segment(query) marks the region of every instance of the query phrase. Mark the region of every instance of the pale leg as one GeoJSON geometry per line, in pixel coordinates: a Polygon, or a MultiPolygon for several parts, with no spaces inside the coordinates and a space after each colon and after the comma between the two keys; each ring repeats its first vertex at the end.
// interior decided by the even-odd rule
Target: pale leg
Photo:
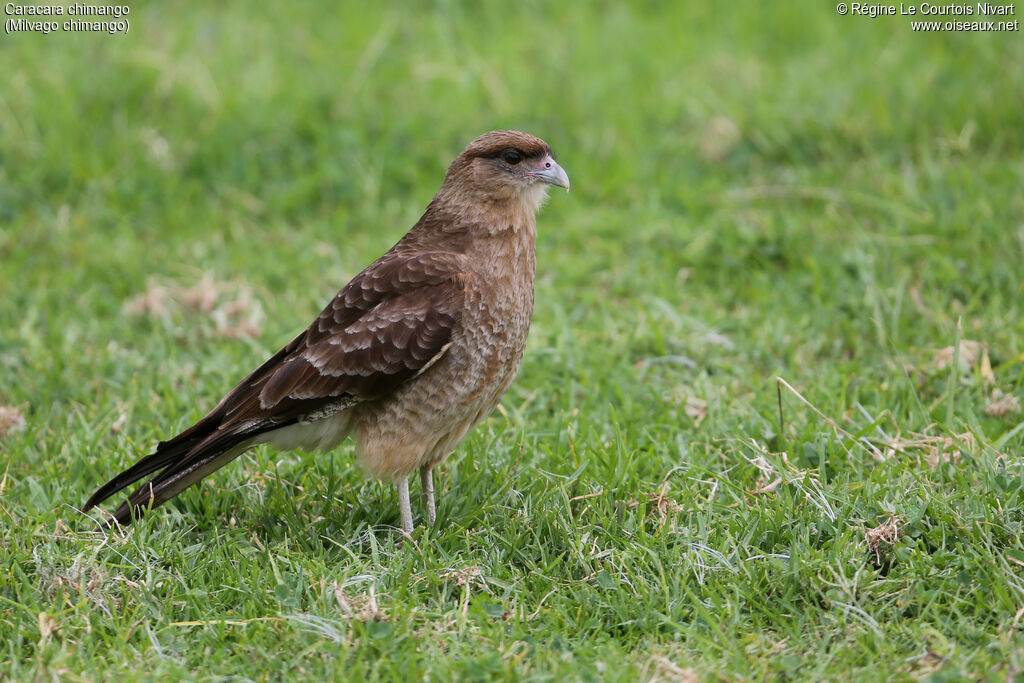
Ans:
{"type": "Polygon", "coordinates": [[[396,482],[398,490],[401,524],[403,531],[406,535],[411,535],[413,530],[413,526],[410,501],[408,477],[402,476],[396,482]]]}
{"type": "Polygon", "coordinates": [[[432,471],[432,467],[425,466],[420,469],[423,503],[427,513],[428,525],[434,525],[436,517],[436,512],[432,471]]]}

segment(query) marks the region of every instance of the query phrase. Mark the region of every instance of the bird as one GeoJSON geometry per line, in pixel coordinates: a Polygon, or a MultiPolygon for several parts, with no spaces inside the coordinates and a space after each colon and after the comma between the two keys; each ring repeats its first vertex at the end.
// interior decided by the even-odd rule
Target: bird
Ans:
{"type": "Polygon", "coordinates": [[[100,487],[84,504],[83,513],[151,474],[106,518],[106,527],[129,524],[257,445],[267,443],[279,448],[328,451],[352,436],[357,460],[367,475],[396,484],[402,533],[414,532],[408,478],[418,470],[427,523],[436,524],[433,471],[476,425],[497,406],[521,366],[534,306],[536,215],[552,187],[570,188],[569,178],[544,140],[520,131],[496,130],[476,137],[450,164],[439,189],[416,224],[392,248],[354,277],[304,330],[239,383],[203,417],[100,487]]]}

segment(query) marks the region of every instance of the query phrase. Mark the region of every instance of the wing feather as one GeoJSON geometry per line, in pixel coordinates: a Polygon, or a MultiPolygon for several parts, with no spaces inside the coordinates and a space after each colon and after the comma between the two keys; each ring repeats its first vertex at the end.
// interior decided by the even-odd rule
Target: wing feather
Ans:
{"type": "Polygon", "coordinates": [[[225,406],[233,421],[271,420],[274,424],[294,420],[341,399],[360,401],[382,398],[423,369],[448,344],[459,321],[463,297],[463,277],[458,254],[391,252],[362,272],[335,297],[305,333],[292,342],[290,351],[257,376],[252,376],[236,388],[237,395],[225,406]]]}

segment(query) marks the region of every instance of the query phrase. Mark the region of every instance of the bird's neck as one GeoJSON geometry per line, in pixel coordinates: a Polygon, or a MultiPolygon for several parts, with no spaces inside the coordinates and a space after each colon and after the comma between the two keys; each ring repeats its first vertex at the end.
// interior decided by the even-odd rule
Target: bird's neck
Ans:
{"type": "Polygon", "coordinates": [[[465,263],[473,264],[473,270],[492,281],[511,279],[531,283],[527,289],[531,292],[536,263],[535,247],[536,223],[533,210],[530,206],[504,204],[460,203],[448,201],[439,193],[430,204],[421,218],[409,233],[395,246],[395,250],[417,250],[444,251],[466,255],[465,263]]]}
{"type": "Polygon", "coordinates": [[[473,228],[478,233],[505,233],[509,230],[519,230],[536,231],[535,217],[547,194],[546,185],[538,184],[530,187],[525,192],[487,193],[468,190],[458,184],[446,182],[440,189],[428,207],[427,212],[436,211],[451,217],[453,223],[473,228]]]}
{"type": "MultiPolygon", "coordinates": [[[[479,240],[488,241],[494,240],[528,244],[532,249],[536,234],[536,205],[533,198],[476,198],[468,200],[457,194],[447,193],[443,187],[428,206],[425,212],[408,236],[417,240],[429,236],[434,243],[452,241],[462,246],[479,240]]],[[[452,249],[459,252],[464,249],[452,249]]]]}

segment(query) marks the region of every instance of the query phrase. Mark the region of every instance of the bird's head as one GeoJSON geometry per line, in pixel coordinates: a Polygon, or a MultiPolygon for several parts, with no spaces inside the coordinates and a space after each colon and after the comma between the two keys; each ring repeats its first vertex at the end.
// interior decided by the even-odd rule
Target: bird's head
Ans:
{"type": "Polygon", "coordinates": [[[471,142],[449,167],[444,184],[446,188],[474,201],[486,204],[499,203],[518,203],[532,212],[537,210],[543,202],[551,185],[569,189],[570,183],[567,175],[554,159],[550,147],[541,139],[525,133],[505,130],[485,133],[471,142]]]}

